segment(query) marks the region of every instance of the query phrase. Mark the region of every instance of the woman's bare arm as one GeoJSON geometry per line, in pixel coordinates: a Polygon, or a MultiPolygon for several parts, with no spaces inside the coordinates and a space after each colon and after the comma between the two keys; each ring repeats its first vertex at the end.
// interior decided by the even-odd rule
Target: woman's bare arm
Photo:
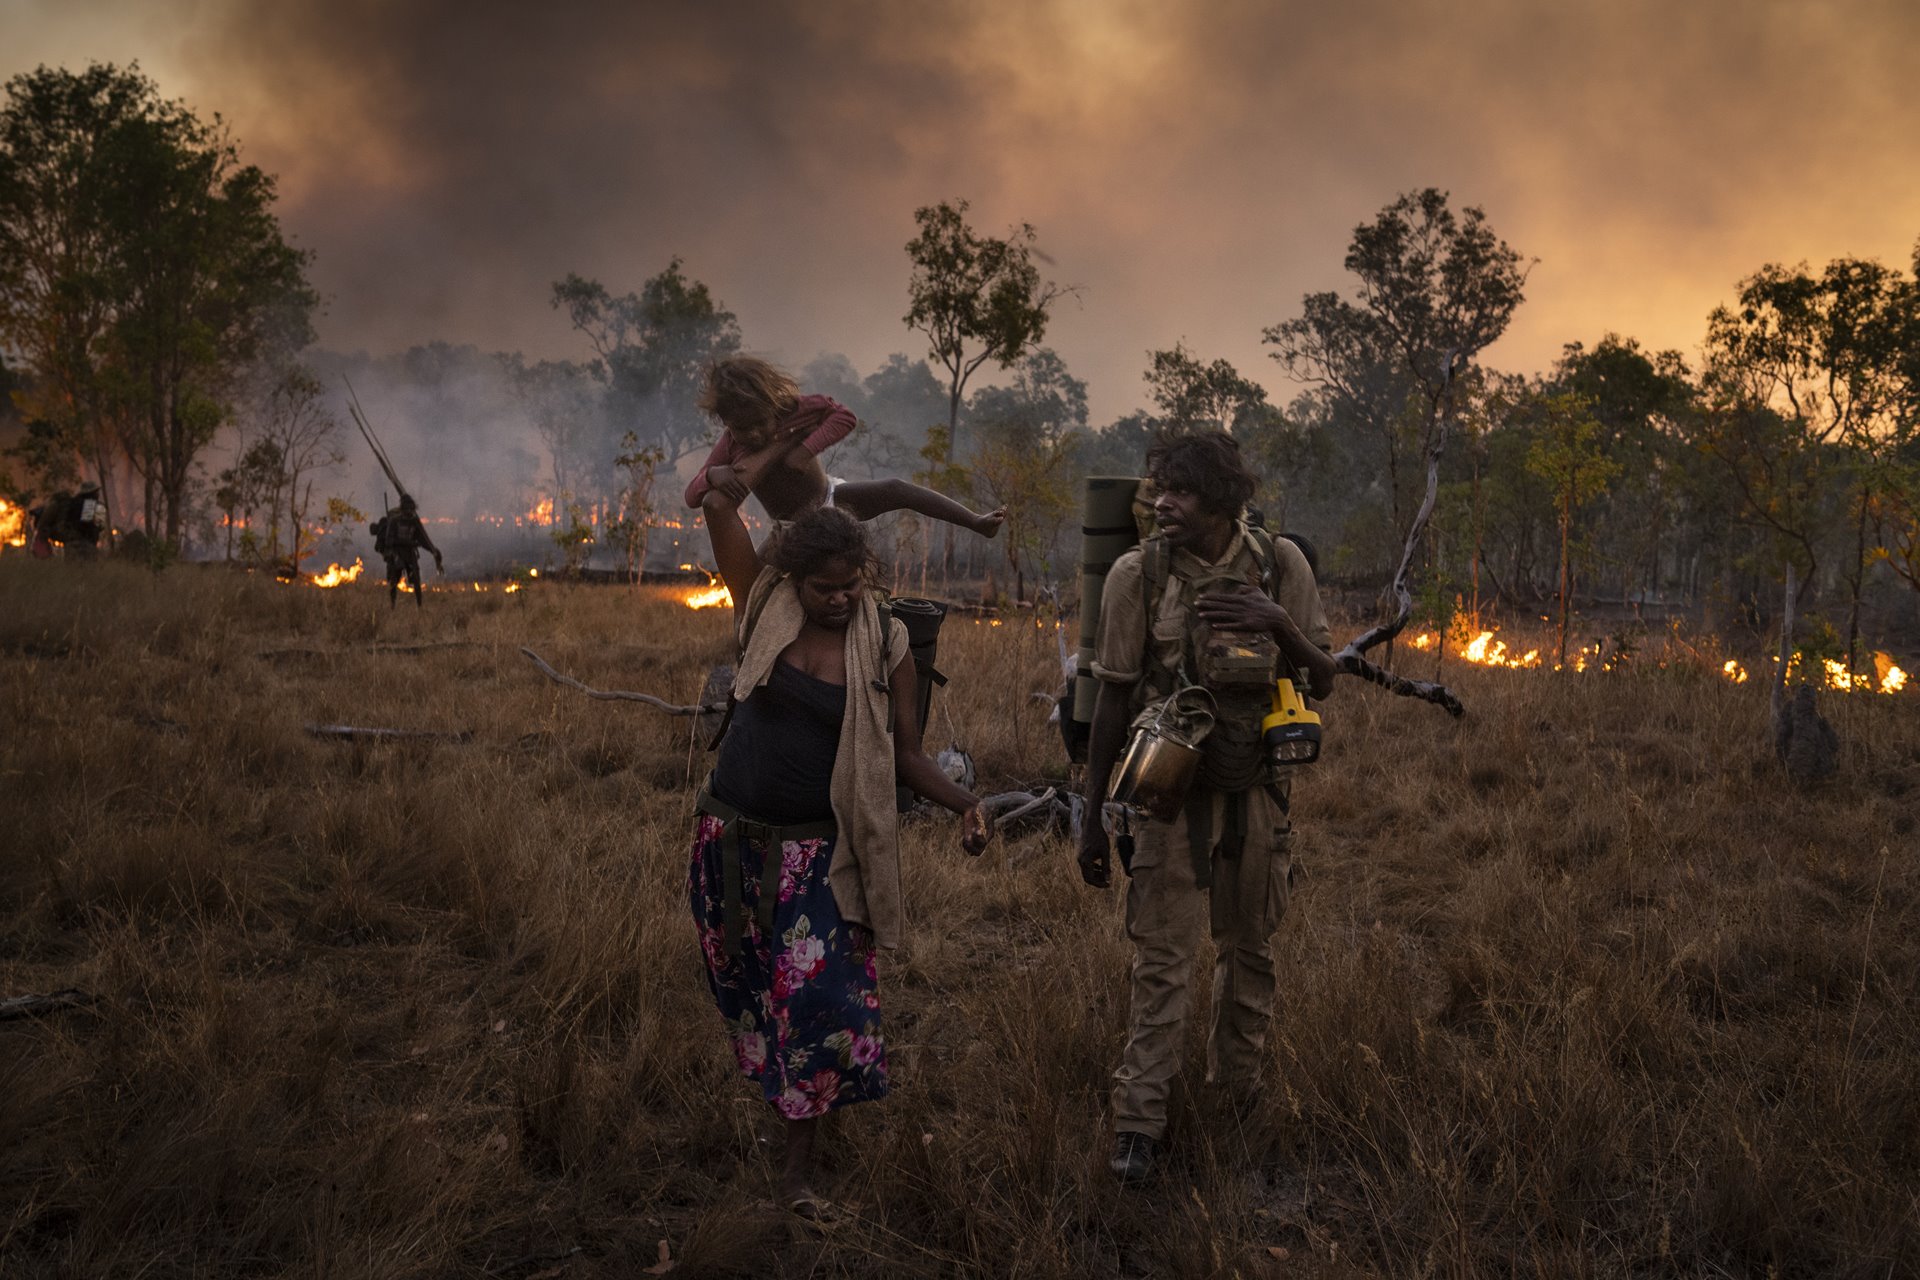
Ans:
{"type": "Polygon", "coordinates": [[[963,816],[962,847],[970,854],[978,854],[992,837],[991,823],[978,798],[949,778],[923,750],[916,714],[916,675],[910,655],[903,657],[891,674],[889,684],[894,713],[895,774],[900,783],[922,797],[963,816]]]}
{"type": "Polygon", "coordinates": [[[748,593],[763,568],[763,562],[739,514],[739,503],[715,488],[703,497],[702,509],[710,543],[718,569],[737,607],[744,607],[748,593]]]}

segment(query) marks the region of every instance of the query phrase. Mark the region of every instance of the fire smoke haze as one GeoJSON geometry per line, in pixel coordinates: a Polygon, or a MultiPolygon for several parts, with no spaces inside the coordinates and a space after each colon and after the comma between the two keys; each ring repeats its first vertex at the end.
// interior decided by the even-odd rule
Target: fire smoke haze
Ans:
{"type": "Polygon", "coordinates": [[[1165,4],[1068,2],[696,4],[174,0],[1,0],[0,71],[137,59],[168,95],[229,120],[247,158],[280,176],[282,225],[316,256],[323,346],[383,354],[434,339],[538,356],[585,358],[585,345],[548,306],[550,282],[573,270],[626,292],[678,256],[740,319],[748,347],[798,367],[822,351],[845,352],[864,374],[895,350],[922,356],[925,344],[902,327],[914,208],[965,196],[981,229],[1033,222],[1056,280],[1085,288],[1058,313],[1046,339],[1089,384],[1096,425],[1142,404],[1145,352],[1183,339],[1201,357],[1226,356],[1286,401],[1294,391],[1258,343],[1261,328],[1296,314],[1303,292],[1348,286],[1340,264],[1351,229],[1402,191],[1432,184],[1485,209],[1496,231],[1537,264],[1520,314],[1488,362],[1520,373],[1542,370],[1569,340],[1594,341],[1609,329],[1693,353],[1709,310],[1760,264],[1861,255],[1906,267],[1920,223],[1920,8],[1903,2],[1546,3],[1165,4]]]}

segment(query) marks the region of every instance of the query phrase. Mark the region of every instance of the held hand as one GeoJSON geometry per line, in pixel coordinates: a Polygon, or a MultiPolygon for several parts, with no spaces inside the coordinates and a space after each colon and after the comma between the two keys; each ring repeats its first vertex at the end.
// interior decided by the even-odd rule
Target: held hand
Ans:
{"type": "Polygon", "coordinates": [[[962,848],[970,856],[978,856],[991,840],[993,833],[993,819],[977,802],[962,815],[962,848]]]}
{"type": "Polygon", "coordinates": [[[1095,812],[1088,815],[1084,823],[1078,856],[1078,862],[1083,881],[1091,887],[1108,888],[1111,883],[1109,840],[1099,814],[1095,812]]]}
{"type": "Polygon", "coordinates": [[[1249,631],[1271,631],[1285,624],[1290,619],[1285,609],[1262,592],[1247,584],[1242,584],[1232,590],[1209,592],[1200,595],[1195,602],[1196,612],[1212,627],[1228,630],[1249,631]]]}
{"type": "Polygon", "coordinates": [[[745,501],[749,491],[748,485],[737,470],[730,465],[721,464],[708,468],[707,479],[711,489],[719,490],[737,504],[745,501]]]}
{"type": "Polygon", "coordinates": [[[435,559],[436,571],[443,575],[444,573],[444,563],[442,555],[435,551],[435,559]]]}

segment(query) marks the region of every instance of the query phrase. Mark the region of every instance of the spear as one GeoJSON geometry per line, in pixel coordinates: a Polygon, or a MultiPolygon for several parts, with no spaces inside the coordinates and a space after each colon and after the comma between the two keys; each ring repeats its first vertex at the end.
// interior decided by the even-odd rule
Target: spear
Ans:
{"type": "Polygon", "coordinates": [[[374,454],[381,467],[398,492],[403,495],[410,492],[398,477],[391,463],[369,425],[348,379],[343,375],[343,381],[349,393],[349,409],[350,415],[374,454]]]}

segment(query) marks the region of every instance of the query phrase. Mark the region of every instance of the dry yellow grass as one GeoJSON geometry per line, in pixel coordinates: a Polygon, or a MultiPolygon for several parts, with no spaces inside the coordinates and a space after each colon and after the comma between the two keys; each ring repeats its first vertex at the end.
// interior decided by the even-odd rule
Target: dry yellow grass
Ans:
{"type": "MultiPolygon", "coordinates": [[[[895,1096],[843,1114],[828,1147],[828,1192],[858,1207],[852,1222],[817,1234],[754,1207],[769,1187],[769,1115],[733,1070],[704,987],[684,905],[689,755],[686,722],[549,685],[516,652],[525,643],[587,682],[691,700],[727,642],[724,612],[691,613],[652,592],[545,585],[516,596],[446,593],[392,612],[371,583],[324,593],[210,570],[0,563],[0,995],[78,986],[102,997],[92,1008],[0,1025],[0,1276],[562,1277],[636,1275],[666,1243],[682,1275],[1903,1275],[1920,1268],[1920,873],[1915,867],[1920,729],[1912,698],[1828,699],[1846,754],[1840,779],[1808,794],[1786,788],[1762,741],[1766,694],[1687,669],[1577,678],[1449,667],[1466,721],[1346,681],[1328,710],[1328,753],[1297,790],[1305,878],[1281,937],[1285,973],[1267,1093],[1243,1124],[1191,1090],[1177,1097],[1168,1176],[1129,1195],[1106,1176],[1105,1085],[1123,1034],[1126,961],[1116,895],[1082,887],[1063,841],[1031,838],[964,860],[949,818],[912,824],[904,841],[915,930],[882,973],[895,1096]],[[309,738],[306,721],[474,731],[471,742],[355,745],[309,738]],[[373,646],[464,641],[408,654],[373,646]]],[[[1058,683],[1053,631],[953,618],[942,638],[953,726],[992,786],[1038,781],[1064,766],[1037,693],[1058,683]]]]}

